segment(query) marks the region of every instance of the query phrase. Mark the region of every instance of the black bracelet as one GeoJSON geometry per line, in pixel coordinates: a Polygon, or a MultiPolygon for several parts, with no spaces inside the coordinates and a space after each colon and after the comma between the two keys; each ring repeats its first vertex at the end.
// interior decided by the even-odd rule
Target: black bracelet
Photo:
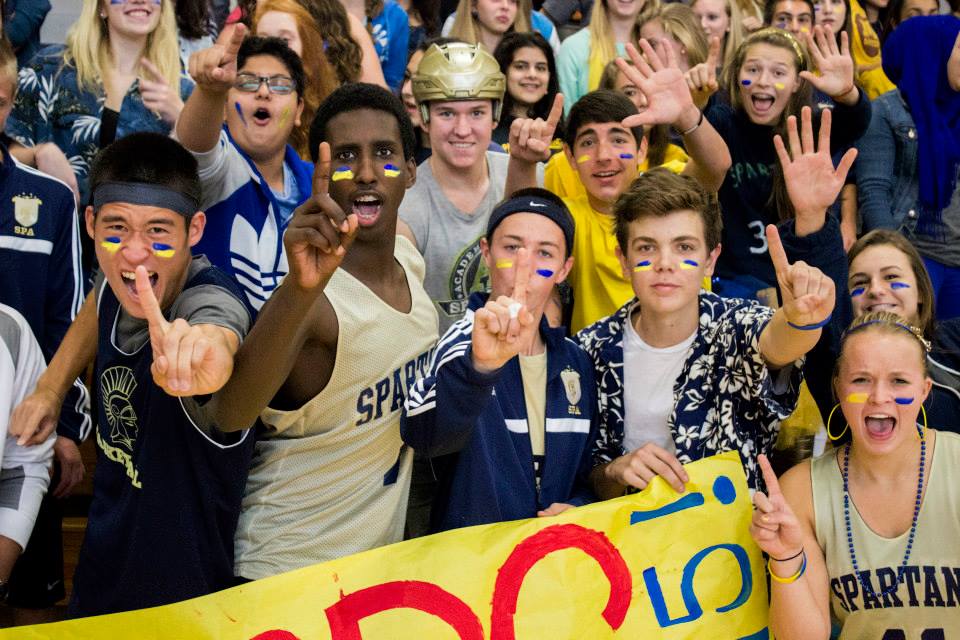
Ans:
{"type": "Polygon", "coordinates": [[[789,561],[795,559],[800,556],[805,552],[802,546],[800,551],[794,555],[787,558],[782,558],[784,559],[776,558],[770,555],[770,560],[780,562],[784,562],[789,561]]]}
{"type": "Polygon", "coordinates": [[[696,124],[690,128],[684,131],[679,131],[679,134],[684,137],[694,132],[702,125],[704,118],[704,114],[703,110],[699,110],[700,114],[699,118],[696,124]]]}

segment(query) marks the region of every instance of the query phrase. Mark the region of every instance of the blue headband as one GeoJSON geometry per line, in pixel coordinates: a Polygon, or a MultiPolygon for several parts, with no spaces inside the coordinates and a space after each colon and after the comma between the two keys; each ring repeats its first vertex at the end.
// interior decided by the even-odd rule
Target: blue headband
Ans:
{"type": "Polygon", "coordinates": [[[199,205],[183,194],[170,188],[150,183],[134,182],[105,182],[97,186],[93,192],[92,198],[94,211],[98,211],[105,204],[119,202],[137,205],[152,206],[167,209],[189,218],[199,209],[199,205]]]}

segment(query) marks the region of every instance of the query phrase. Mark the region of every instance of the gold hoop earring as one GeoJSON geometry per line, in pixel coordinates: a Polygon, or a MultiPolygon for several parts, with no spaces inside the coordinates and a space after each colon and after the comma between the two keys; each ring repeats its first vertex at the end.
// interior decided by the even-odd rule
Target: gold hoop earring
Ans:
{"type": "Polygon", "coordinates": [[[834,414],[837,409],[840,408],[840,403],[837,403],[833,408],[828,416],[827,425],[826,424],[828,438],[832,441],[836,441],[843,437],[849,427],[849,423],[845,423],[845,426],[841,433],[835,436],[831,432],[831,421],[834,414]]]}

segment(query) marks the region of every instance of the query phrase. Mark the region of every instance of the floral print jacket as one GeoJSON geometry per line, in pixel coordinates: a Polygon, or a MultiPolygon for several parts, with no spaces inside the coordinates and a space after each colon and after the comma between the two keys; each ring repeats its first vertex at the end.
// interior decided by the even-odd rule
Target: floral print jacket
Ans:
{"type": "MultiPolygon", "coordinates": [[[[800,363],[772,372],[760,354],[759,341],[761,333],[774,311],[753,301],[723,298],[702,290],[699,299],[700,318],[698,331],[674,388],[674,411],[668,421],[680,462],[687,463],[729,450],[738,450],[743,462],[749,486],[754,489],[762,487],[757,460],[758,453],[770,453],[776,440],[781,420],[791,414],[796,405],[802,376],[800,363]]],[[[594,453],[594,465],[604,464],[626,453],[623,447],[624,425],[623,346],[624,330],[636,298],[612,315],[582,330],[576,337],[594,362],[598,392],[600,423],[594,453]]]]}
{"type": "MultiPolygon", "coordinates": [[[[76,69],[64,63],[64,45],[51,45],[40,50],[29,64],[20,69],[18,91],[12,112],[6,123],[6,133],[18,142],[28,147],[52,141],[63,151],[74,170],[81,193],[81,206],[88,201],[88,172],[93,158],[100,149],[100,126],[105,96],[101,86],[94,93],[78,85],[76,69]]],[[[115,140],[135,132],[154,132],[167,135],[172,129],[142,103],[139,90],[139,81],[135,80],[125,96],[120,108],[115,140]]],[[[185,101],[192,91],[193,81],[181,74],[180,87],[181,98],[185,101]]]]}

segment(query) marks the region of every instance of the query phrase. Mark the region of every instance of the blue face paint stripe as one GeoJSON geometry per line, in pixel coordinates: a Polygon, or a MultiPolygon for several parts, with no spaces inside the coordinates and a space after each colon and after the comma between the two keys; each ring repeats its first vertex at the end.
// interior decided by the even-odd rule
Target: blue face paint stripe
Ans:
{"type": "Polygon", "coordinates": [[[852,290],[851,289],[850,296],[853,297],[857,297],[863,295],[865,291],[865,287],[857,287],[852,290]]]}
{"type": "Polygon", "coordinates": [[[902,282],[891,282],[890,287],[893,290],[897,290],[910,288],[909,284],[902,282]]]}
{"type": "Polygon", "coordinates": [[[618,156],[622,159],[634,159],[635,155],[628,153],[622,153],[618,156]]]}
{"type": "Polygon", "coordinates": [[[900,397],[895,398],[895,402],[899,405],[909,405],[914,402],[914,398],[900,397]]]}
{"type": "Polygon", "coordinates": [[[536,273],[541,276],[545,278],[549,278],[553,276],[554,275],[554,271],[547,269],[536,269],[536,273]]]}

